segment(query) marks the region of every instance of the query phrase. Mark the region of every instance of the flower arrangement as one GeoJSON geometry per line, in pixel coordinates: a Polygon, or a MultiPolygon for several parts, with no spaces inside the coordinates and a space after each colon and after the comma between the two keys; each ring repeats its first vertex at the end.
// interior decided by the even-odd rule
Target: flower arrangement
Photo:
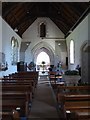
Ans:
{"type": "Polygon", "coordinates": [[[0,71],[4,71],[8,70],[8,66],[7,62],[5,63],[0,63],[0,71]]]}
{"type": "Polygon", "coordinates": [[[28,66],[29,70],[33,70],[36,65],[33,61],[29,63],[28,66]]]}

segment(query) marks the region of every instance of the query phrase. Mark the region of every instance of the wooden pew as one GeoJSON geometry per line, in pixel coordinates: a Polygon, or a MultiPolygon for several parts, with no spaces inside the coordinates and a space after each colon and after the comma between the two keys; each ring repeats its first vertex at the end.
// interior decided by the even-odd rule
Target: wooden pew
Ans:
{"type": "Polygon", "coordinates": [[[28,78],[32,78],[37,81],[38,81],[38,72],[33,71],[29,72],[18,72],[10,75],[8,76],[13,78],[16,77],[20,77],[18,78],[22,77],[21,78],[23,77],[28,78]]]}
{"type": "Polygon", "coordinates": [[[10,104],[11,104],[11,105],[12,109],[13,109],[19,106],[22,108],[24,108],[23,113],[24,114],[25,112],[25,116],[27,116],[31,106],[32,100],[32,86],[30,85],[25,84],[27,85],[20,84],[22,85],[16,84],[12,84],[14,83],[10,84],[2,84],[2,93],[3,107],[4,105],[7,109],[10,104]],[[21,104],[20,101],[23,101],[21,104]],[[7,103],[6,101],[7,99],[7,103]],[[10,103],[14,103],[12,104],[10,103]],[[20,102],[20,106],[19,104],[20,102]],[[14,104],[14,106],[12,105],[14,104]]]}
{"type": "Polygon", "coordinates": [[[8,109],[9,108],[14,109],[18,108],[18,106],[21,108],[22,112],[21,112],[24,116],[24,113],[26,117],[27,116],[29,111],[29,102],[32,102],[29,100],[31,100],[30,96],[28,97],[25,96],[31,95],[30,94],[31,91],[32,93],[32,86],[34,86],[35,81],[31,79],[33,79],[33,77],[31,77],[28,75],[22,75],[22,77],[16,77],[14,78],[10,77],[6,77],[2,79],[3,83],[2,81],[2,88],[3,94],[2,92],[3,96],[2,94],[3,103],[2,101],[3,111],[5,107],[6,108],[8,109]],[[27,93],[28,86],[27,88],[27,84],[29,86],[29,90],[27,93]],[[28,99],[26,98],[30,98],[28,99]],[[14,92],[11,92],[12,91],[14,92]],[[20,102],[21,101],[23,102],[20,102]]]}
{"type": "Polygon", "coordinates": [[[56,72],[52,71],[49,71],[48,73],[50,82],[51,84],[55,84],[56,82],[56,77],[55,79],[56,72]]]}
{"type": "Polygon", "coordinates": [[[66,109],[70,110],[74,111],[72,110],[83,109],[83,108],[86,109],[90,109],[90,95],[85,95],[87,94],[83,95],[85,94],[81,95],[82,94],[78,95],[74,94],[76,95],[64,95],[64,100],[65,100],[64,104],[66,109]]]}
{"type": "Polygon", "coordinates": [[[77,100],[88,100],[89,102],[90,98],[90,94],[70,94],[72,95],[68,94],[63,96],[65,97],[65,101],[70,101],[74,100],[72,101],[77,100]]]}
{"type": "Polygon", "coordinates": [[[57,85],[62,84],[64,85],[65,84],[63,80],[62,82],[62,75],[57,73],[57,71],[51,71],[49,72],[48,73],[50,82],[53,89],[53,90],[57,89],[57,85]]]}
{"type": "Polygon", "coordinates": [[[33,71],[31,72],[20,72],[9,74],[9,76],[4,76],[4,78],[19,78],[23,79],[26,78],[24,79],[34,80],[35,84],[35,88],[36,87],[38,80],[38,72],[33,71]]]}
{"type": "Polygon", "coordinates": [[[84,89],[90,89],[90,86],[88,85],[84,86],[58,86],[58,88],[63,89],[79,89],[83,90],[84,89]]]}
{"type": "Polygon", "coordinates": [[[61,85],[57,85],[57,89],[56,96],[57,102],[60,102],[62,99],[64,101],[62,97],[65,95],[76,95],[74,94],[79,95],[82,94],[80,95],[87,94],[88,95],[89,94],[88,90],[89,92],[90,88],[89,86],[67,86],[61,85]]]}
{"type": "Polygon", "coordinates": [[[35,88],[35,82],[34,81],[27,78],[2,78],[1,80],[2,84],[19,84],[20,85],[21,84],[26,85],[24,84],[33,85],[31,86],[35,88]]]}
{"type": "Polygon", "coordinates": [[[88,119],[90,116],[90,95],[63,95],[65,96],[60,96],[58,104],[60,104],[60,109],[62,109],[64,113],[65,116],[67,116],[67,120],[75,120],[77,119],[80,120],[78,119],[83,120],[85,118],[85,120],[90,120],[88,119]],[[83,119],[81,119],[82,117],[83,119]]]}
{"type": "MultiPolygon", "coordinates": [[[[86,115],[87,111],[90,111],[90,93],[89,95],[88,91],[90,88],[89,86],[62,86],[58,85],[57,90],[58,88],[57,92],[58,90],[57,95],[57,100],[59,105],[60,103],[61,107],[62,105],[64,110],[63,110],[66,114],[66,111],[70,111],[70,115],[68,116],[71,117],[72,115],[72,118],[71,119],[69,118],[71,120],[75,120],[78,118],[78,119],[83,117],[80,115],[82,115],[85,117],[83,118],[87,118],[89,117],[87,113],[86,115]],[[74,113],[75,113],[76,116],[73,115],[71,114],[74,113]],[[74,119],[73,116],[74,116],[76,118],[74,119]],[[83,112],[83,114],[80,113],[83,112]]],[[[89,113],[90,115],[90,112],[89,113]]]]}
{"type": "Polygon", "coordinates": [[[28,93],[24,92],[3,92],[2,95],[2,111],[10,111],[10,113],[13,109],[18,110],[19,108],[20,116],[25,115],[23,116],[28,116],[28,115],[30,111],[28,110],[30,110],[29,103],[30,105],[29,101],[29,97],[28,93]]]}
{"type": "Polygon", "coordinates": [[[10,111],[12,112],[0,112],[0,113],[1,118],[0,116],[1,120],[20,120],[19,112],[15,110],[10,111]]]}
{"type": "Polygon", "coordinates": [[[2,111],[6,113],[7,111],[10,112],[14,109],[17,110],[18,106],[20,108],[19,113],[20,111],[20,116],[25,115],[23,116],[28,116],[29,112],[30,112],[31,104],[31,100],[30,96],[27,91],[3,91],[2,95],[1,93],[2,97],[2,111]]]}
{"type": "Polygon", "coordinates": [[[15,85],[21,85],[19,86],[24,85],[31,85],[29,86],[33,89],[32,90],[30,89],[32,94],[32,98],[34,98],[35,86],[35,82],[32,80],[26,79],[22,78],[24,79],[16,78],[3,78],[2,81],[2,86],[7,85],[12,85],[10,84],[15,85]]]}
{"type": "Polygon", "coordinates": [[[80,111],[82,112],[78,111],[75,112],[77,120],[90,120],[90,110],[86,111],[80,111]]]}
{"type": "Polygon", "coordinates": [[[65,99],[64,108],[66,112],[69,111],[70,111],[69,115],[70,114],[69,116],[74,120],[78,119],[79,120],[89,120],[90,116],[90,95],[80,95],[80,97],[76,95],[73,95],[73,98],[71,95],[71,98],[68,94],[68,96],[65,96],[65,99]],[[72,115],[73,112],[75,116],[72,115]]]}
{"type": "Polygon", "coordinates": [[[83,86],[66,86],[62,85],[64,86],[58,85],[57,86],[57,92],[60,93],[58,92],[63,92],[65,94],[70,94],[74,93],[75,94],[76,93],[77,94],[81,93],[79,94],[86,94],[84,93],[89,94],[90,92],[89,93],[90,90],[90,86],[89,85],[83,86]]]}
{"type": "Polygon", "coordinates": [[[12,92],[24,92],[28,93],[29,97],[29,102],[32,102],[32,86],[30,85],[26,85],[12,84],[5,84],[3,85],[2,86],[2,93],[5,92],[9,91],[12,92]]]}
{"type": "Polygon", "coordinates": [[[5,78],[0,78],[0,80],[3,84],[4,83],[14,82],[12,83],[17,82],[21,82],[25,83],[23,82],[28,83],[32,83],[32,84],[35,88],[35,80],[34,82],[33,78],[24,78],[26,77],[18,78],[20,77],[12,78],[7,77],[5,78]]]}

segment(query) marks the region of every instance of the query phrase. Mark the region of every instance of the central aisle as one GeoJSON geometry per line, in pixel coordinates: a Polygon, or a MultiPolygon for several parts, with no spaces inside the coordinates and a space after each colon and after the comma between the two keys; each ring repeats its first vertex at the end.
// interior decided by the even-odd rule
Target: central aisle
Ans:
{"type": "Polygon", "coordinates": [[[51,118],[54,120],[55,118],[55,120],[59,120],[59,118],[56,108],[56,102],[54,94],[52,89],[49,83],[48,77],[46,76],[41,76],[38,81],[38,83],[35,93],[35,97],[34,97],[31,109],[30,117],[29,115],[30,120],[35,120],[32,118],[40,118],[37,120],[47,120],[51,118]]]}

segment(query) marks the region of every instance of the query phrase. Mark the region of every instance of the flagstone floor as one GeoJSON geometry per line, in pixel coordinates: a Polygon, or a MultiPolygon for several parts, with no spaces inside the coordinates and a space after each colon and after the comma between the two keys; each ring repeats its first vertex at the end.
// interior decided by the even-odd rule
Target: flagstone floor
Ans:
{"type": "Polygon", "coordinates": [[[59,117],[58,113],[56,108],[57,104],[55,97],[55,95],[53,91],[49,82],[49,80],[47,74],[43,75],[41,74],[38,81],[37,87],[35,92],[35,96],[32,103],[31,111],[29,117],[30,120],[35,120],[33,119],[40,120],[52,120],[50,119],[55,120],[61,120],[59,117]]]}

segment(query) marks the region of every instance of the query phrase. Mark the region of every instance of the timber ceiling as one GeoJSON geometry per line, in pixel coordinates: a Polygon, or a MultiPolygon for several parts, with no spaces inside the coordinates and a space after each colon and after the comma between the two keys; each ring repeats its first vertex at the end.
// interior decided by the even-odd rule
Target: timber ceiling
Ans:
{"type": "Polygon", "coordinates": [[[22,35],[33,22],[39,17],[49,17],[58,27],[65,35],[66,37],[69,33],[69,31],[74,29],[87,13],[88,14],[90,6],[89,7],[89,2],[3,2],[2,5],[2,16],[5,21],[14,29],[17,28],[18,30],[17,34],[22,37],[22,35]]]}

